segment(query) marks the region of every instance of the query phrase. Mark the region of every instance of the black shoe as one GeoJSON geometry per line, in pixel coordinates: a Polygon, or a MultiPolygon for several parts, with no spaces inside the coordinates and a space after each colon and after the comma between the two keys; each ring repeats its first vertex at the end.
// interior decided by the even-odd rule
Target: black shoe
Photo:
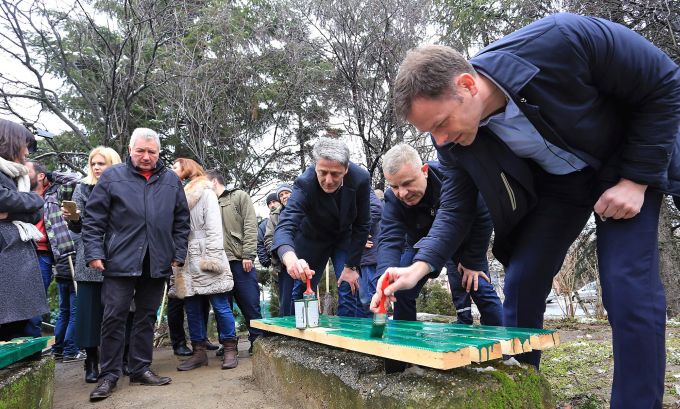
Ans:
{"type": "Polygon", "coordinates": [[[130,376],[130,384],[139,384],[151,386],[158,386],[165,385],[171,383],[171,378],[169,377],[159,376],[149,369],[141,375],[135,376],[130,376]]]}
{"type": "Polygon", "coordinates": [[[217,350],[221,347],[220,346],[213,344],[209,341],[207,341],[206,344],[206,349],[210,351],[217,350]]]}
{"type": "Polygon", "coordinates": [[[250,346],[248,350],[249,355],[252,355],[253,353],[253,342],[250,342],[250,346]]]}
{"type": "Polygon", "coordinates": [[[99,383],[95,389],[91,392],[90,397],[90,401],[96,401],[108,398],[116,387],[117,382],[108,378],[105,378],[99,383]]]}
{"type": "Polygon", "coordinates": [[[177,356],[191,356],[194,352],[190,349],[189,349],[185,343],[181,343],[178,347],[174,348],[174,354],[177,356]]]}
{"type": "Polygon", "coordinates": [[[223,356],[224,354],[224,350],[223,346],[219,346],[218,350],[216,352],[216,356],[223,356]]]}

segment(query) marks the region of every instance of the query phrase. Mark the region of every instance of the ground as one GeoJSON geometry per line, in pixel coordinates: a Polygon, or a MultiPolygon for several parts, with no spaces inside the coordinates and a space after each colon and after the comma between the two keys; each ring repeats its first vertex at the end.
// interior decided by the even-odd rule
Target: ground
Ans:
{"type": "MultiPolygon", "coordinates": [[[[173,380],[172,385],[161,387],[130,386],[126,377],[122,379],[112,397],[94,404],[89,403],[88,396],[94,385],[85,383],[82,363],[57,364],[55,382],[54,409],[88,408],[111,409],[143,408],[147,409],[196,408],[207,409],[223,407],[266,408],[290,409],[278,398],[266,395],[256,385],[252,377],[251,361],[247,353],[248,342],[242,342],[239,347],[240,351],[239,366],[233,370],[220,370],[220,362],[210,353],[210,365],[206,367],[187,372],[177,372],[175,368],[178,362],[168,347],[155,350],[153,367],[159,374],[171,376],[173,380]]],[[[562,345],[544,352],[541,370],[551,384],[553,393],[561,409],[584,409],[607,408],[613,369],[611,345],[611,330],[606,322],[546,321],[546,327],[559,329],[562,345]]],[[[680,408],[680,324],[669,324],[667,331],[667,355],[665,408],[680,408]]]]}
{"type": "Polygon", "coordinates": [[[274,397],[266,396],[255,384],[252,377],[251,360],[247,353],[248,341],[239,343],[239,366],[231,370],[220,370],[221,360],[215,357],[213,352],[209,352],[210,361],[209,366],[186,372],[175,371],[178,360],[172,353],[172,348],[166,347],[155,350],[153,368],[158,374],[172,377],[172,383],[166,386],[156,387],[129,385],[129,380],[126,376],[118,382],[118,387],[112,396],[102,401],[94,403],[89,403],[89,393],[97,385],[85,383],[83,366],[82,362],[64,364],[59,362],[56,367],[54,404],[53,409],[86,409],[90,408],[105,409],[129,409],[133,408],[156,409],[192,408],[211,409],[230,407],[237,408],[290,409],[287,405],[274,397]]]}
{"type": "MultiPolygon", "coordinates": [[[[551,385],[553,394],[559,403],[559,408],[583,409],[608,408],[608,404],[613,372],[611,337],[611,330],[607,322],[595,322],[587,323],[565,320],[561,321],[546,321],[546,327],[559,329],[561,342],[559,347],[545,351],[541,363],[541,370],[551,385]]],[[[664,408],[680,408],[680,325],[671,323],[667,326],[667,352],[666,385],[664,400],[664,408]]]]}

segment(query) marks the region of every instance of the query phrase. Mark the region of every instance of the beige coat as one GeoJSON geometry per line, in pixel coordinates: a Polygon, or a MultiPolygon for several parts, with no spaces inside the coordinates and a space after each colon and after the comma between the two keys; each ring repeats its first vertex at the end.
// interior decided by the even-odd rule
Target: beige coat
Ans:
{"type": "Polygon", "coordinates": [[[223,293],[229,291],[233,288],[233,279],[229,264],[223,245],[223,239],[221,213],[217,198],[207,178],[201,177],[192,180],[184,188],[190,210],[191,232],[189,236],[187,256],[183,267],[174,269],[173,282],[171,286],[170,295],[179,298],[183,298],[198,295],[205,295],[223,293]]]}

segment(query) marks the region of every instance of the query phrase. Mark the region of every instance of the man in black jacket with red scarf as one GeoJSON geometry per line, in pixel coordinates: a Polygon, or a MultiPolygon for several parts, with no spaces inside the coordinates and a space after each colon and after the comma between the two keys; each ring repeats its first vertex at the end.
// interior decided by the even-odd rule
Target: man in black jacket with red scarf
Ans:
{"type": "Polygon", "coordinates": [[[156,312],[160,304],[165,282],[172,272],[172,267],[182,265],[186,256],[189,231],[189,211],[183,188],[178,177],[158,161],[160,146],[158,135],[150,129],[138,128],[132,134],[129,146],[130,156],[125,163],[112,166],[104,172],[92,192],[86,207],[87,218],[82,230],[86,261],[90,267],[103,271],[102,301],[104,305],[101,342],[101,367],[100,382],[90,395],[90,400],[99,400],[110,396],[122,372],[122,360],[126,320],[132,300],[136,307],[131,334],[128,363],[131,383],[150,385],[164,385],[171,382],[170,378],[156,375],[151,369],[156,312]]]}

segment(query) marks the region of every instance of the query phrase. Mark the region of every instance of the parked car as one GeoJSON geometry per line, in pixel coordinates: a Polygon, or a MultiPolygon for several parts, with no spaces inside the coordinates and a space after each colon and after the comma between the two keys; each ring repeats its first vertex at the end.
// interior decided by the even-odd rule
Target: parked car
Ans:
{"type": "Polygon", "coordinates": [[[574,295],[572,295],[572,300],[576,300],[576,294],[578,294],[578,297],[583,301],[593,302],[597,300],[598,296],[598,288],[596,280],[586,284],[582,287],[576,291],[574,295]]]}
{"type": "Polygon", "coordinates": [[[558,296],[553,288],[551,290],[546,299],[546,304],[549,304],[553,302],[556,302],[558,298],[558,296]]]}

